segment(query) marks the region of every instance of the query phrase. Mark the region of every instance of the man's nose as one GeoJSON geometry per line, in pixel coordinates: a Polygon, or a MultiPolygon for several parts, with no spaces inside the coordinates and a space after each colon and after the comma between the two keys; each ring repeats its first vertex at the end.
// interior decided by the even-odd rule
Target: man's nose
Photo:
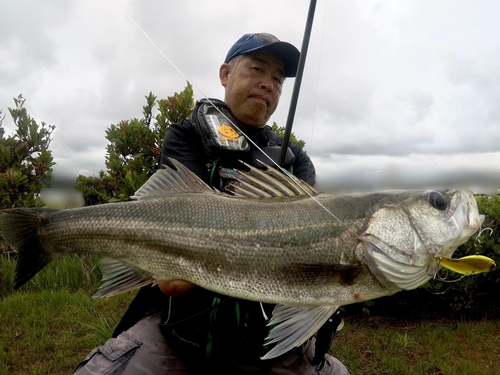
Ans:
{"type": "Polygon", "coordinates": [[[274,90],[274,84],[272,79],[270,78],[264,78],[261,82],[260,88],[262,89],[270,92],[274,90]]]}

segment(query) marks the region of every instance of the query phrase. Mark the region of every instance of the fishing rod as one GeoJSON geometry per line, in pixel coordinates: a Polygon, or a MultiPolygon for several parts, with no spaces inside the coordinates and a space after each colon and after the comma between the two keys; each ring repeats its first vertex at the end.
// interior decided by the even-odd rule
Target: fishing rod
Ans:
{"type": "Polygon", "coordinates": [[[298,67],[293,89],[292,96],[285,128],[279,161],[279,164],[282,168],[284,165],[292,128],[300,90],[307,53],[312,27],[316,5],[316,0],[311,0],[308,13],[300,55],[298,67]]]}

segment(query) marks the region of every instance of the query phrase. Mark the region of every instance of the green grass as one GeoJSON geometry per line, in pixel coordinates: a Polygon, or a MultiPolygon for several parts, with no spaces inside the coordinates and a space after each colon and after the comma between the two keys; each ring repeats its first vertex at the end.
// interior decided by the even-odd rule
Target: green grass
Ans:
{"type": "Polygon", "coordinates": [[[120,318],[133,297],[133,293],[126,294],[108,299],[93,299],[86,290],[73,293],[66,291],[42,291],[40,292],[21,292],[13,294],[0,302],[0,374],[64,374],[71,373],[76,366],[95,346],[103,344],[111,335],[120,318]]]}
{"type": "Polygon", "coordinates": [[[500,373],[500,365],[497,360],[500,353],[500,323],[499,319],[459,320],[440,317],[430,320],[405,319],[373,317],[365,318],[348,317],[345,328],[337,334],[332,347],[332,354],[338,358],[355,374],[431,374],[462,375],[483,374],[495,375],[500,373]]]}
{"type": "MultiPolygon", "coordinates": [[[[500,366],[497,361],[500,354],[500,322],[496,320],[456,321],[445,319],[421,322],[374,317],[366,318],[347,317],[344,329],[337,334],[332,347],[332,354],[338,358],[355,374],[409,374],[492,375],[500,373],[500,366]]],[[[68,374],[94,347],[103,343],[109,338],[116,324],[133,297],[131,293],[109,299],[93,299],[87,291],[70,292],[66,291],[44,291],[34,293],[17,292],[0,302],[0,374],[68,374]]]]}
{"type": "Polygon", "coordinates": [[[63,257],[51,263],[40,272],[18,291],[13,290],[16,261],[9,256],[3,255],[0,258],[0,289],[2,298],[0,302],[0,375],[11,374],[67,374],[72,372],[76,366],[94,347],[102,344],[109,338],[136,293],[129,293],[108,299],[93,299],[92,295],[98,287],[101,276],[97,267],[98,257],[81,258],[76,256],[63,257]]]}

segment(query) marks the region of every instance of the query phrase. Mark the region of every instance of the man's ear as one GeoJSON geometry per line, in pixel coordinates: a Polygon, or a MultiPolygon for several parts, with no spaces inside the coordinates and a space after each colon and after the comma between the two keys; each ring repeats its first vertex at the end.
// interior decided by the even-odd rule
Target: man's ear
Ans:
{"type": "Polygon", "coordinates": [[[221,65],[219,73],[220,81],[222,85],[222,86],[226,87],[228,79],[228,76],[230,72],[230,69],[229,64],[225,63],[221,65]]]}

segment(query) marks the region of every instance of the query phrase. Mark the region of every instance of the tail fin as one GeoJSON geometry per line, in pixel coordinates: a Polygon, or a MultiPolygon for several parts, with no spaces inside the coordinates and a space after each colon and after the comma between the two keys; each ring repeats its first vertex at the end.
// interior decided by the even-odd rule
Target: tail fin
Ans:
{"type": "Polygon", "coordinates": [[[46,214],[54,211],[47,209],[16,208],[18,209],[9,209],[0,211],[0,234],[12,248],[18,251],[18,261],[16,270],[15,289],[18,289],[28,281],[39,271],[53,259],[50,252],[46,250],[37,232],[45,220],[46,214]]]}

